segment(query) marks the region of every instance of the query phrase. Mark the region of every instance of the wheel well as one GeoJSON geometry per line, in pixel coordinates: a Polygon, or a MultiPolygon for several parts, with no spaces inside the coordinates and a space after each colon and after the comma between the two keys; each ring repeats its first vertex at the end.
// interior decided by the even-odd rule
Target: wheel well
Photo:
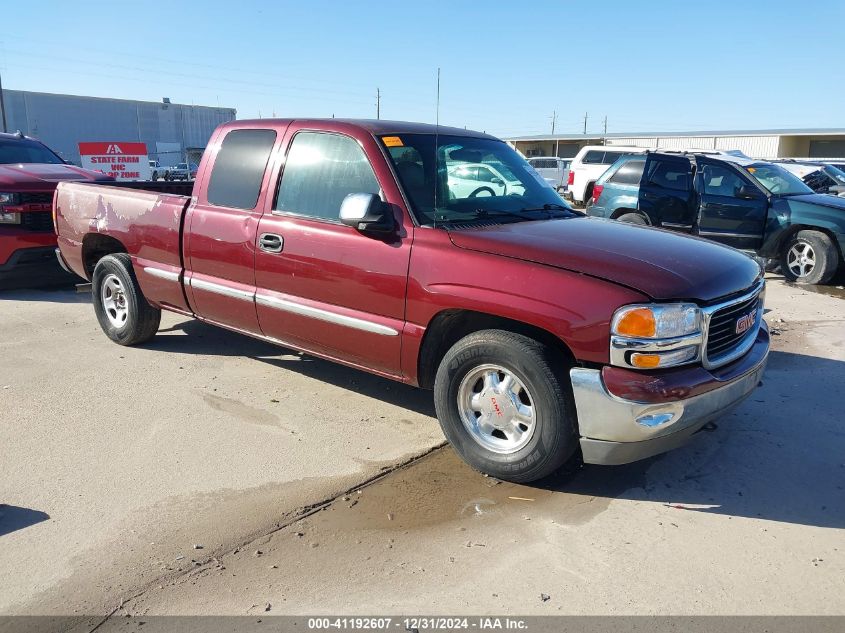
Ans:
{"type": "Polygon", "coordinates": [[[118,240],[110,236],[93,233],[84,236],[82,244],[82,260],[88,280],[92,278],[94,269],[98,261],[103,257],[110,254],[119,253],[126,253],[127,251],[123,244],[118,240]]]}
{"type": "Polygon", "coordinates": [[[591,181],[593,182],[588,182],[585,188],[584,193],[584,202],[586,203],[587,200],[591,197],[595,183],[595,181],[591,181]]]}
{"type": "Polygon", "coordinates": [[[522,322],[494,315],[466,310],[447,310],[437,314],[429,324],[422,342],[418,364],[418,381],[421,388],[432,389],[438,367],[444,355],[457,341],[473,332],[490,329],[499,329],[524,335],[547,345],[558,354],[562,362],[568,366],[575,363],[574,355],[564,342],[547,330],[522,322]]]}
{"type": "Polygon", "coordinates": [[[791,238],[796,235],[799,231],[806,230],[819,232],[828,236],[831,240],[838,252],[840,261],[844,259],[836,236],[833,232],[826,228],[810,225],[803,225],[799,224],[788,227],[780,238],[777,245],[776,258],[780,259],[783,249],[791,238]]]}

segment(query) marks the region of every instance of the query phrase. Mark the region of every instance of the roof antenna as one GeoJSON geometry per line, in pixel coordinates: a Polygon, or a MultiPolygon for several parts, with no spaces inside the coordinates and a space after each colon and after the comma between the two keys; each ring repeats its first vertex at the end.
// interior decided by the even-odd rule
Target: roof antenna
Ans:
{"type": "Polygon", "coordinates": [[[439,145],[438,141],[439,131],[439,117],[440,95],[440,78],[441,70],[438,66],[437,71],[436,102],[436,116],[434,146],[434,203],[432,225],[436,229],[437,209],[437,194],[439,186],[439,168],[438,164],[439,152],[439,145]]]}

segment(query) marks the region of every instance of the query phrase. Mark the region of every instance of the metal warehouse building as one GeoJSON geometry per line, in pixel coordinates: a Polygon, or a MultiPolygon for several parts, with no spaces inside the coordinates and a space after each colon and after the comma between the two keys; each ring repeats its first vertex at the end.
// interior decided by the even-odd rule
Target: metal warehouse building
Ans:
{"type": "Polygon", "coordinates": [[[145,142],[150,158],[158,158],[162,165],[173,165],[188,158],[192,162],[198,162],[212,132],[219,124],[236,118],[236,109],[168,103],[168,98],[159,103],[129,100],[43,93],[13,90],[3,90],[6,130],[13,132],[18,130],[45,143],[67,160],[79,164],[78,142],[145,142]]]}
{"type": "Polygon", "coordinates": [[[829,129],[787,129],[661,133],[628,133],[597,135],[571,134],[567,135],[544,135],[516,137],[505,139],[526,156],[548,156],[573,157],[584,145],[617,145],[671,149],[708,149],[739,150],[753,158],[807,157],[828,158],[845,157],[845,128],[829,129]]]}

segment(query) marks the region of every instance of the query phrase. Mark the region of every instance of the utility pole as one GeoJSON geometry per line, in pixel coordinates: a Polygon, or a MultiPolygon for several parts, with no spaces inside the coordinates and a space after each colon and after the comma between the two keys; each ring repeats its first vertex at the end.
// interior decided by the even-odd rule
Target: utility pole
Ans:
{"type": "MultiPolygon", "coordinates": [[[[553,137],[555,133],[556,119],[556,110],[554,110],[551,121],[551,133],[553,137]]],[[[558,156],[559,142],[556,138],[555,141],[555,148],[554,152],[555,156],[558,156]]]]}
{"type": "Polygon", "coordinates": [[[7,124],[5,103],[4,98],[2,86],[2,78],[0,75],[0,110],[2,113],[2,132],[7,132],[7,124]]]}
{"type": "Polygon", "coordinates": [[[380,120],[380,90],[377,86],[377,93],[376,98],[377,96],[376,107],[376,118],[380,120]]]}
{"type": "Polygon", "coordinates": [[[584,119],[583,134],[586,135],[587,133],[587,129],[588,113],[585,113],[584,119]]]}
{"type": "Polygon", "coordinates": [[[603,122],[603,134],[606,135],[607,133],[607,116],[605,115],[603,122]]]}

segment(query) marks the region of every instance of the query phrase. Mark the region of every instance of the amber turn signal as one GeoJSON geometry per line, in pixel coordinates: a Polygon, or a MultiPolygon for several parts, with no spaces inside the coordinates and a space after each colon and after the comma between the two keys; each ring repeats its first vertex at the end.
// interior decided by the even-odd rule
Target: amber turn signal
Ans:
{"type": "Polygon", "coordinates": [[[615,328],[615,332],[620,335],[632,337],[654,337],[656,333],[656,326],[654,314],[649,308],[636,308],[628,311],[621,316],[616,323],[615,328]]]}
{"type": "Polygon", "coordinates": [[[636,367],[646,369],[655,368],[660,365],[661,357],[656,354],[649,354],[635,353],[631,355],[631,364],[636,367]]]}

